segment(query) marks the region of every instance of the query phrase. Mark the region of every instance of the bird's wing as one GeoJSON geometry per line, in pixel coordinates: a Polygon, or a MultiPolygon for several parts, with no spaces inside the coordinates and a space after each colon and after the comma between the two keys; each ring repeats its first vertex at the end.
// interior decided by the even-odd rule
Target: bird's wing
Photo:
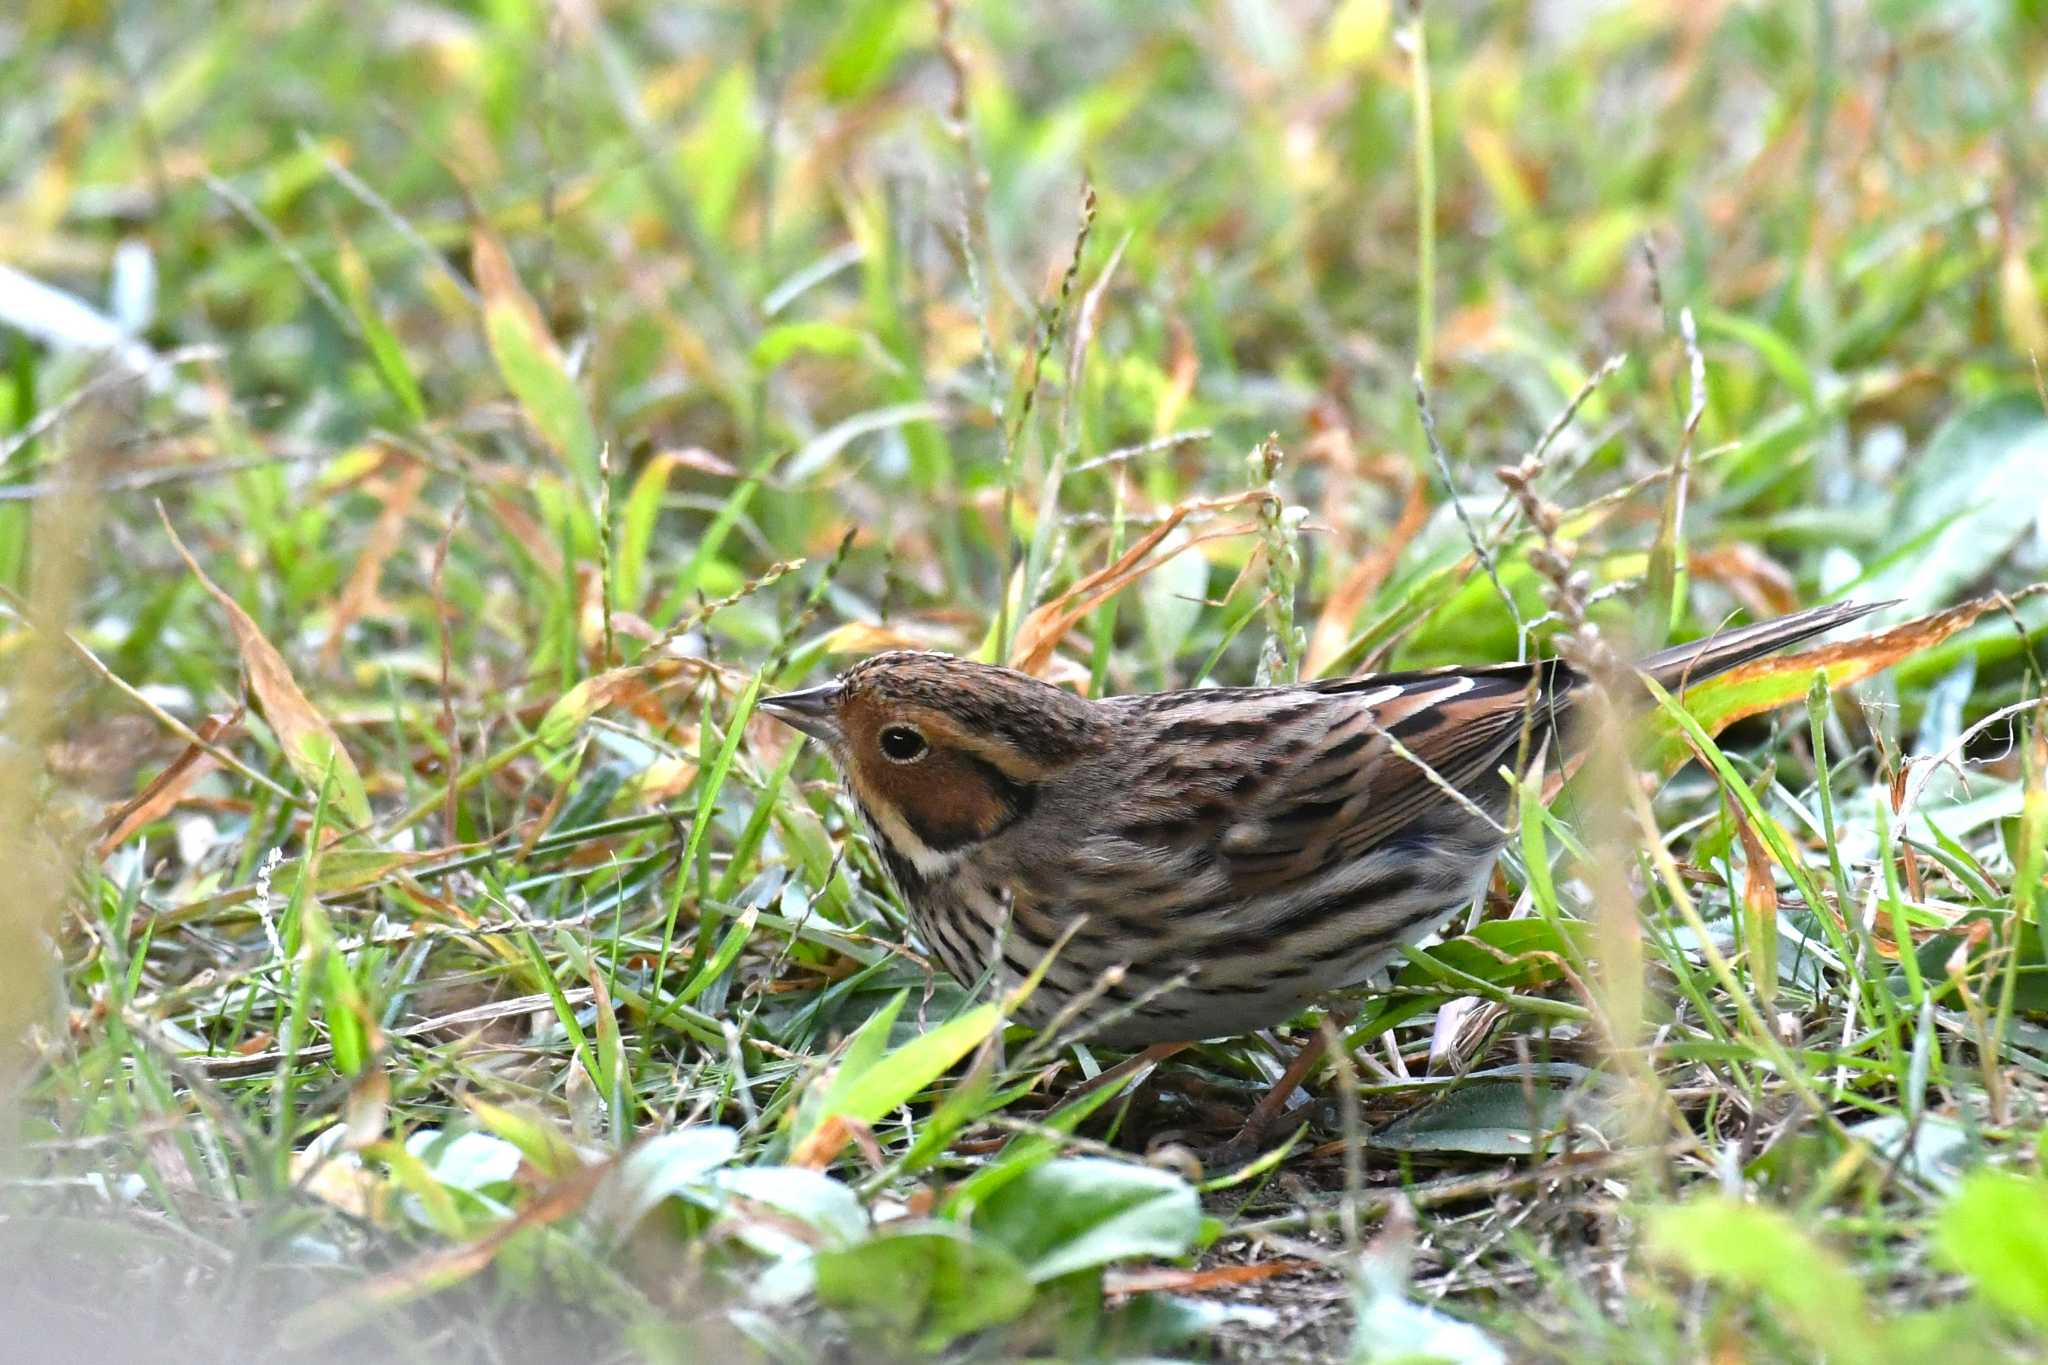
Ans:
{"type": "Polygon", "coordinates": [[[1219,893],[1244,898],[1324,875],[1333,862],[1356,860],[1436,814],[1451,826],[1497,820],[1494,769],[1548,711],[1538,700],[1547,690],[1538,666],[1506,666],[1394,674],[1293,688],[1222,689],[1111,701],[1129,707],[1128,722],[1147,736],[1117,796],[1119,816],[1089,855],[1128,867],[1148,862],[1182,876],[1222,877],[1219,893]]]}

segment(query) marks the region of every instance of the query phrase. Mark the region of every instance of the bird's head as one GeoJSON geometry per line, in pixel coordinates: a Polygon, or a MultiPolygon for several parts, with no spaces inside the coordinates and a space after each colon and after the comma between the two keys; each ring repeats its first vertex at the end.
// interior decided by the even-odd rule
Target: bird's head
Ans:
{"type": "Polygon", "coordinates": [[[880,830],[920,872],[930,873],[964,849],[994,837],[1030,812],[1041,787],[1106,742],[1105,728],[1094,704],[1026,674],[934,653],[897,651],[874,656],[854,666],[833,682],[762,700],[763,711],[826,744],[854,796],[880,830]]]}

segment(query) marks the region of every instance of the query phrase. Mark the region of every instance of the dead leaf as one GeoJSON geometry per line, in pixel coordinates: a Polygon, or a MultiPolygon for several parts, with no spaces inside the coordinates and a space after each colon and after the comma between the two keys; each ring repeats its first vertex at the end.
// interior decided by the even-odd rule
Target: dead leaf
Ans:
{"type": "MultiPolygon", "coordinates": [[[[577,569],[578,617],[578,644],[587,654],[607,664],[612,660],[601,658],[607,619],[605,607],[605,577],[595,565],[579,565],[577,569]]],[[[609,615],[610,627],[614,637],[623,636],[651,645],[662,635],[638,614],[614,608],[609,615]]]]}
{"type": "Polygon", "coordinates": [[[504,247],[492,233],[479,227],[473,232],[471,242],[471,268],[480,295],[488,307],[502,310],[528,332],[533,345],[560,361],[560,352],[538,307],[524,287],[504,247]]]}
{"type": "Polygon", "coordinates": [[[389,1073],[380,1066],[372,1066],[359,1075],[351,1086],[343,1107],[344,1136],[341,1144],[347,1151],[361,1151],[383,1138],[387,1124],[391,1094],[389,1073]]]}
{"type": "Polygon", "coordinates": [[[1400,555],[1427,522],[1429,512],[1422,479],[1410,477],[1401,515],[1383,540],[1359,559],[1326,603],[1313,629],[1302,676],[1319,677],[1327,664],[1342,653],[1349,639],[1352,622],[1394,569],[1400,555]]]}
{"type": "Polygon", "coordinates": [[[1082,578],[1057,597],[1037,606],[1020,624],[1009,661],[1012,668],[1036,675],[1043,671],[1059,643],[1075,624],[1106,600],[1167,561],[1205,541],[1255,531],[1255,525],[1236,526],[1194,537],[1153,558],[1147,558],[1192,512],[1231,508],[1266,497],[1264,490],[1254,490],[1223,500],[1190,500],[1177,505],[1163,519],[1108,566],[1082,578]]]}
{"type": "Polygon", "coordinates": [[[1759,620],[1796,611],[1799,605],[1795,580],[1791,573],[1752,542],[1736,541],[1688,555],[1688,570],[1694,577],[1716,581],[1739,599],[1747,610],[1759,620]]]}
{"type": "Polygon", "coordinates": [[[849,622],[836,628],[825,637],[824,646],[827,653],[836,655],[865,654],[898,649],[916,650],[930,648],[929,644],[886,625],[875,623],[849,622]]]}
{"type": "MultiPolygon", "coordinates": [[[[207,749],[192,743],[137,796],[108,815],[98,828],[103,832],[94,856],[103,860],[140,829],[168,814],[199,779],[221,766],[207,749]]],[[[208,716],[194,731],[205,744],[218,744],[238,731],[245,709],[238,705],[232,713],[208,716]]]]}
{"type": "Polygon", "coordinates": [[[360,829],[373,820],[365,788],[356,766],[330,725],[304,695],[282,657],[240,605],[205,574],[183,543],[159,505],[159,513],[176,549],[206,590],[225,610],[235,635],[248,683],[261,707],[264,718],[278,736],[288,761],[303,784],[316,793],[331,782],[330,799],[349,827],[360,829]]]}
{"type": "Polygon", "coordinates": [[[396,1192],[386,1180],[364,1166],[355,1152],[337,1153],[315,1149],[294,1152],[289,1163],[294,1187],[365,1223],[380,1227],[389,1225],[396,1192]]]}
{"type": "Polygon", "coordinates": [[[539,526],[532,517],[511,498],[493,491],[488,494],[488,502],[493,514],[511,536],[532,559],[537,567],[553,580],[560,580],[563,564],[559,543],[539,526]]]}
{"type": "Polygon", "coordinates": [[[396,478],[383,485],[383,505],[334,610],[330,631],[321,651],[321,666],[330,671],[338,664],[343,639],[349,627],[378,604],[377,588],[384,565],[398,549],[407,518],[427,480],[429,470],[421,463],[408,460],[396,478]]]}
{"type": "Polygon", "coordinates": [[[539,722],[537,732],[543,745],[554,748],[567,743],[588,718],[609,707],[625,702],[641,720],[665,734],[670,728],[670,718],[649,684],[674,678],[700,661],[674,657],[660,657],[651,661],[621,666],[579,681],[553,703],[539,722]]]}
{"type": "Polygon", "coordinates": [[[1761,1005],[1768,1011],[1775,1000],[1777,982],[1776,951],[1779,899],[1772,872],[1773,864],[1764,846],[1739,804],[1731,800],[1729,805],[1744,852],[1745,862],[1742,891],[1744,933],[1751,956],[1751,976],[1761,1005]]]}
{"type": "MultiPolygon", "coordinates": [[[[1685,689],[1680,700],[1710,736],[1737,722],[1803,699],[1815,673],[1822,672],[1830,691],[1853,684],[1947,640],[2007,599],[1994,593],[1872,634],[1796,653],[1759,659],[1685,689]]],[[[1669,732],[1659,742],[1655,756],[1662,771],[1675,771],[1691,754],[1686,743],[1669,732]]],[[[1658,725],[1669,728],[1670,721],[1660,718],[1658,725]]]]}
{"type": "Polygon", "coordinates": [[[1155,408],[1153,436],[1157,438],[1163,437],[1173,430],[1194,388],[1198,376],[1199,358],[1191,328],[1185,319],[1176,314],[1169,321],[1168,382],[1162,389],[1155,408]]]}
{"type": "Polygon", "coordinates": [[[743,471],[723,458],[704,448],[694,446],[660,451],[654,460],[720,477],[735,478],[742,477],[743,471]]]}
{"type": "Polygon", "coordinates": [[[821,1169],[828,1165],[852,1138],[851,1120],[843,1115],[829,1115],[798,1143],[787,1159],[788,1165],[810,1169],[821,1169]]]}
{"type": "Polygon", "coordinates": [[[666,755],[656,759],[634,776],[630,785],[632,800],[642,806],[656,805],[679,798],[696,779],[698,768],[695,762],[679,755],[666,755]]]}
{"type": "Polygon", "coordinates": [[[1174,1267],[1153,1267],[1129,1271],[1111,1271],[1104,1276],[1103,1291],[1106,1295],[1121,1297],[1142,1293],[1196,1293],[1255,1282],[1282,1275],[1317,1269],[1317,1262],[1299,1258],[1284,1258],[1259,1263],[1216,1266],[1199,1269],[1185,1269],[1174,1267]]]}

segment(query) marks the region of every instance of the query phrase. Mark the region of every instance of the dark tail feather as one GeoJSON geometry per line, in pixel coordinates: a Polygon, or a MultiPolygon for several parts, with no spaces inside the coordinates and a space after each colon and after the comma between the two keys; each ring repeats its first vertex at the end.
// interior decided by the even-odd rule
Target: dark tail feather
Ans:
{"type": "Polygon", "coordinates": [[[1742,627],[1662,650],[1638,662],[1634,667],[1670,690],[1709,678],[1784,647],[1864,617],[1892,603],[1851,603],[1817,608],[1742,627]]]}

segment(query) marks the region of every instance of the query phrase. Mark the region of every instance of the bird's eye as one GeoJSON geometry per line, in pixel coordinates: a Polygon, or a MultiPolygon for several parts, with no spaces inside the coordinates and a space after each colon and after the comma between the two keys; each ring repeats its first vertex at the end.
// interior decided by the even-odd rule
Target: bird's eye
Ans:
{"type": "Polygon", "coordinates": [[[907,726],[893,725],[882,729],[879,737],[882,753],[889,760],[896,763],[912,763],[924,757],[929,748],[927,741],[918,731],[907,726]]]}

